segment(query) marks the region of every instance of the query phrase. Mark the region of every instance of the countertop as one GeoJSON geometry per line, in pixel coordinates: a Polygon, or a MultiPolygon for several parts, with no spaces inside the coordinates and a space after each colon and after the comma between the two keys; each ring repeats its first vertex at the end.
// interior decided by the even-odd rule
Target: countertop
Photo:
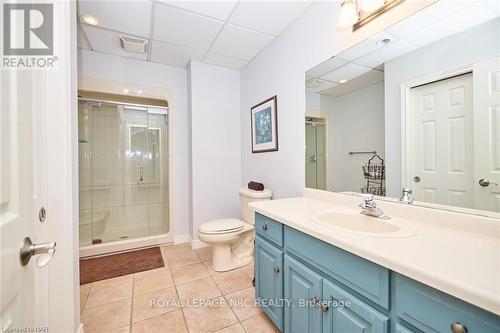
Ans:
{"type": "Polygon", "coordinates": [[[316,223],[312,217],[320,211],[340,209],[345,211],[350,209],[356,214],[361,210],[357,206],[362,200],[357,197],[315,190],[305,189],[302,197],[249,203],[251,209],[307,234],[359,256],[491,312],[500,316],[500,220],[491,218],[405,205],[383,201],[377,202],[386,214],[392,217],[391,223],[408,227],[415,231],[414,235],[398,238],[376,237],[348,232],[316,223]]]}

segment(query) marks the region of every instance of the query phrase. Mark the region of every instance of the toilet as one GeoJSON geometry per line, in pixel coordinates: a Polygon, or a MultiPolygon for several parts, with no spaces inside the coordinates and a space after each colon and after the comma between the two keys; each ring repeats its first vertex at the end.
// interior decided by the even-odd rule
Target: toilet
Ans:
{"type": "Polygon", "coordinates": [[[198,231],[198,236],[200,240],[212,246],[212,266],[215,271],[225,271],[234,269],[248,264],[253,261],[254,243],[254,215],[248,207],[248,203],[255,201],[271,200],[272,196],[272,192],[267,189],[260,191],[256,191],[246,188],[241,188],[239,195],[243,220],[230,218],[214,220],[200,225],[198,231]]]}

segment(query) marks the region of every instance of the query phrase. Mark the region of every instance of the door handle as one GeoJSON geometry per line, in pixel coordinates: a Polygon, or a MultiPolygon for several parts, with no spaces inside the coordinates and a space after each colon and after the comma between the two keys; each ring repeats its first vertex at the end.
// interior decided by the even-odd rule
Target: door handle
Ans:
{"type": "Polygon", "coordinates": [[[478,182],[480,186],[485,187],[489,186],[490,184],[497,185],[499,184],[495,183],[489,181],[485,179],[480,179],[478,182]]]}
{"type": "Polygon", "coordinates": [[[29,262],[32,256],[44,254],[46,255],[37,259],[37,267],[43,267],[47,265],[50,261],[55,253],[56,247],[56,242],[49,242],[37,244],[33,244],[30,238],[26,236],[23,246],[20,251],[20,255],[21,265],[26,266],[29,262]]]}
{"type": "Polygon", "coordinates": [[[142,165],[140,168],[139,166],[139,181],[142,182],[144,178],[143,177],[143,173],[144,169],[142,165]]]}

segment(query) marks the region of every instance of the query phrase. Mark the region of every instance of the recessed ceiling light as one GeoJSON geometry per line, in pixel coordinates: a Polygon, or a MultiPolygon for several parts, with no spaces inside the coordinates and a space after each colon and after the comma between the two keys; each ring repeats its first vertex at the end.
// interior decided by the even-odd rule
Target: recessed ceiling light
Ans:
{"type": "Polygon", "coordinates": [[[343,79],[338,82],[341,84],[343,84],[347,82],[347,80],[345,79],[343,79]]]}
{"type": "Polygon", "coordinates": [[[98,20],[94,17],[89,15],[83,15],[85,16],[81,16],[81,21],[82,21],[87,24],[93,26],[98,26],[100,24],[98,20]]]}
{"type": "Polygon", "coordinates": [[[384,38],[384,39],[377,41],[376,45],[377,44],[379,46],[384,46],[388,44],[392,41],[390,38],[384,38]]]}

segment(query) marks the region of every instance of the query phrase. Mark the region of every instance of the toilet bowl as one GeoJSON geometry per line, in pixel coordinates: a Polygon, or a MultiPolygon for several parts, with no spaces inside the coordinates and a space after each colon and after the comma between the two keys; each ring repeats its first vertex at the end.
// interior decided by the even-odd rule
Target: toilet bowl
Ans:
{"type": "Polygon", "coordinates": [[[248,264],[253,261],[254,243],[254,223],[255,225],[254,215],[250,210],[248,206],[249,202],[266,200],[270,200],[272,196],[272,192],[266,188],[264,191],[254,191],[243,187],[240,191],[240,200],[243,220],[231,218],[215,220],[200,225],[198,231],[198,236],[201,241],[212,246],[212,268],[216,271],[225,271],[234,269],[248,264]]]}

